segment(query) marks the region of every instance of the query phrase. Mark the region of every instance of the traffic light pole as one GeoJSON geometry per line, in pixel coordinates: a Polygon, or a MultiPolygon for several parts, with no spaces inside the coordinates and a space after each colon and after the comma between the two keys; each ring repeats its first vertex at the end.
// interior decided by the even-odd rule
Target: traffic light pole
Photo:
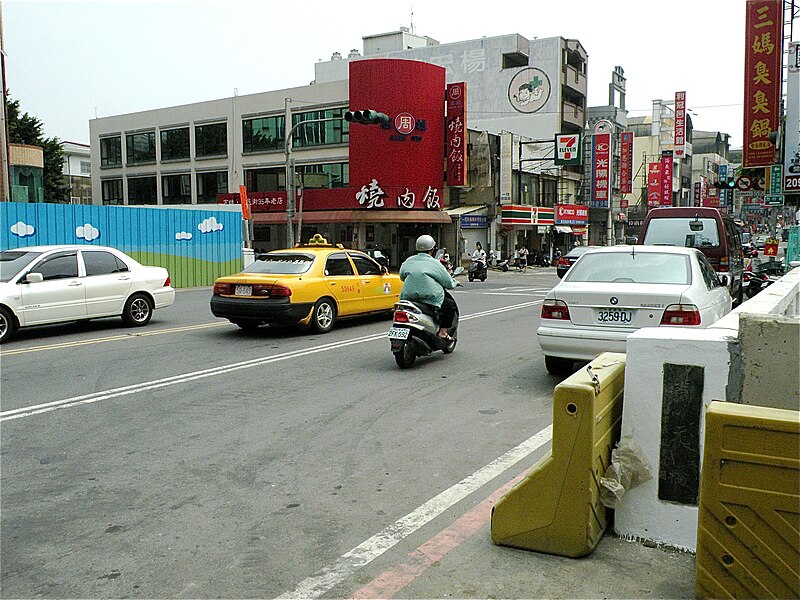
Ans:
{"type": "Polygon", "coordinates": [[[301,196],[299,211],[296,210],[296,190],[294,162],[292,154],[292,145],[293,135],[297,128],[305,124],[337,121],[341,121],[343,117],[321,118],[303,120],[291,127],[287,127],[292,122],[291,105],[292,99],[285,97],[285,177],[287,225],[287,245],[300,244],[300,240],[302,224],[302,198],[301,196]],[[293,227],[293,218],[297,211],[298,216],[298,225],[296,242],[293,227]]]}

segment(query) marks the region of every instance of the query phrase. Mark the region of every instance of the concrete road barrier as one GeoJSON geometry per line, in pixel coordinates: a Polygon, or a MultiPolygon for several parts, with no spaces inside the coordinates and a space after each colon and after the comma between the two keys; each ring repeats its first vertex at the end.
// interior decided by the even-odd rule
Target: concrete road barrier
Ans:
{"type": "Polygon", "coordinates": [[[800,411],[734,404],[714,401],[708,407],[700,495],[697,543],[696,598],[800,598],[800,411]]]}
{"type": "Polygon", "coordinates": [[[492,509],[491,534],[494,543],[529,550],[570,557],[584,556],[593,550],[607,526],[607,509],[600,501],[599,480],[610,463],[611,453],[620,436],[626,354],[605,353],[555,387],[554,395],[552,447],[550,453],[533,466],[525,478],[500,499],[492,509]]]}

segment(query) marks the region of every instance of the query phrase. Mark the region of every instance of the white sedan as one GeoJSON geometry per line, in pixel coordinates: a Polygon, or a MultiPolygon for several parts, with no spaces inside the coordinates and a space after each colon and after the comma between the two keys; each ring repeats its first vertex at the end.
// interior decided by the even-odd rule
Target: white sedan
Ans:
{"type": "Polygon", "coordinates": [[[640,328],[661,326],[703,328],[715,322],[730,311],[732,302],[724,281],[725,275],[718,276],[705,256],[697,249],[660,246],[616,246],[593,250],[581,256],[564,277],[547,295],[542,304],[540,325],[536,333],[548,372],[559,375],[571,373],[575,361],[590,361],[602,352],[625,352],[627,336],[640,328]]]}
{"type": "Polygon", "coordinates": [[[51,245],[26,247],[0,252],[0,344],[8,341],[20,327],[90,319],[120,315],[128,326],[143,326],[150,321],[154,309],[169,306],[174,303],[175,293],[166,268],[142,265],[124,253],[110,247],[82,245],[51,245]]]}

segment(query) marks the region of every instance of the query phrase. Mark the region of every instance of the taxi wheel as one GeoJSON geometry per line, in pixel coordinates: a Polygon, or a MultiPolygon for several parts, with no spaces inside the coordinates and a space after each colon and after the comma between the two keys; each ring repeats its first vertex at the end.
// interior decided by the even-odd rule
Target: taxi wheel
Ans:
{"type": "Polygon", "coordinates": [[[328,298],[322,298],[315,304],[311,321],[312,328],[318,333],[327,333],[333,328],[336,316],[336,309],[334,303],[328,298]]]}

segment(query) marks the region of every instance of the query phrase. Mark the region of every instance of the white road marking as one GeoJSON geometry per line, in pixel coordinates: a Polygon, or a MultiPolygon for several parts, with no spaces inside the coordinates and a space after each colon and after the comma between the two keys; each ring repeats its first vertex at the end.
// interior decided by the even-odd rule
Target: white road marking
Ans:
{"type": "Polygon", "coordinates": [[[300,583],[293,591],[282,594],[279,599],[319,598],[341,583],[404,539],[469,495],[551,440],[552,436],[552,424],[537,433],[503,455],[441,493],[360,544],[300,583]]]}
{"type": "MultiPolygon", "coordinates": [[[[0,422],[31,416],[65,408],[127,396],[150,390],[157,389],[224,374],[300,357],[342,348],[353,345],[386,339],[386,332],[325,344],[308,349],[297,350],[240,362],[131,385],[42,404],[24,407],[0,412],[0,422]]],[[[524,303],[493,309],[461,317],[461,321],[484,317],[528,307],[538,302],[524,302],[524,303]]]]}

